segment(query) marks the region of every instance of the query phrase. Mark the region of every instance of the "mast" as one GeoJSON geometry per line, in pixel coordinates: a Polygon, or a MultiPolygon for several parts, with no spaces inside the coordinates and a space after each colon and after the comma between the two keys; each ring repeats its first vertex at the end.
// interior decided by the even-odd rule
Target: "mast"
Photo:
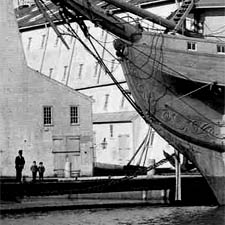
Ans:
{"type": "Polygon", "coordinates": [[[124,1],[118,0],[104,0],[104,1],[114,5],[124,10],[139,16],[145,19],[157,24],[168,28],[169,29],[173,30],[176,25],[173,21],[170,21],[154,14],[148,11],[141,8],[137,7],[134,5],[130,3],[124,1]]]}
{"type": "MultiPolygon", "coordinates": [[[[104,10],[101,8],[96,6],[89,0],[50,0],[55,4],[59,6],[71,17],[80,20],[85,19],[89,20],[98,26],[100,25],[101,27],[123,39],[133,42],[139,40],[141,36],[141,32],[138,28],[133,25],[129,24],[124,20],[114,15],[108,10],[104,10]]],[[[166,28],[171,31],[179,33],[186,36],[199,37],[199,34],[189,31],[182,26],[178,26],[174,20],[165,19],[146,10],[145,10],[125,1],[117,0],[104,0],[109,4],[113,5],[125,11],[129,12],[166,28]]],[[[43,1],[41,0],[35,0],[38,1],[43,1]]]]}
{"type": "MultiPolygon", "coordinates": [[[[168,20],[154,14],[148,11],[135,6],[135,5],[132,4],[124,1],[118,0],[104,0],[104,1],[114,5],[124,10],[139,16],[145,19],[162,26],[168,28],[168,29],[173,31],[175,29],[176,25],[177,24],[173,21],[168,20]]],[[[176,29],[177,34],[178,33],[183,34],[187,36],[193,36],[193,33],[188,31],[182,27],[180,27],[176,29]]]]}
{"type": "MultiPolygon", "coordinates": [[[[107,11],[95,6],[95,5],[88,1],[78,0],[51,0],[54,4],[60,6],[69,17],[78,22],[84,19],[90,20],[92,22],[97,26],[99,26],[106,30],[123,39],[133,42],[141,38],[141,30],[140,30],[136,27],[135,26],[128,23],[124,20],[112,15],[107,11]]],[[[37,0],[35,1],[39,1],[41,0],[37,0]]]]}

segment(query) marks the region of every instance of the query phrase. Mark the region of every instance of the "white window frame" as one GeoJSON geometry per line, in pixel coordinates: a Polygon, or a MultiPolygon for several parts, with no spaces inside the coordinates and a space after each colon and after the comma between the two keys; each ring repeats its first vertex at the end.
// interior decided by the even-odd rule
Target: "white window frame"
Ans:
{"type": "Polygon", "coordinates": [[[109,125],[110,131],[110,138],[113,138],[114,136],[114,128],[113,124],[111,124],[109,125]]]}
{"type": "Polygon", "coordinates": [[[80,121],[80,110],[78,105],[71,105],[70,108],[70,125],[79,125],[80,121]],[[72,112],[72,109],[74,108],[76,109],[75,112],[72,112]]]}
{"type": "Polygon", "coordinates": [[[192,41],[188,41],[187,44],[187,50],[190,51],[197,51],[197,43],[192,41]]]}
{"type": "Polygon", "coordinates": [[[109,94],[105,94],[105,99],[104,106],[104,110],[107,110],[108,109],[109,97],[110,95],[109,94]]]}
{"type": "Polygon", "coordinates": [[[29,37],[28,39],[27,50],[30,50],[31,49],[32,37],[29,37]]]}
{"type": "Polygon", "coordinates": [[[95,62],[94,76],[95,77],[97,77],[98,69],[99,63],[97,62],[95,62]]]}
{"type": "Polygon", "coordinates": [[[46,38],[46,34],[43,34],[42,37],[41,45],[40,48],[43,49],[45,44],[46,38]]]}
{"type": "Polygon", "coordinates": [[[218,43],[217,48],[217,53],[220,54],[225,54],[225,45],[221,45],[223,44],[219,45],[218,43]]]}
{"type": "Polygon", "coordinates": [[[54,69],[53,68],[49,68],[49,76],[51,79],[53,72],[54,69]]]}
{"type": "Polygon", "coordinates": [[[79,68],[78,79],[81,79],[82,77],[82,73],[84,64],[82,62],[80,65],[79,63],[79,68]]]}
{"type": "Polygon", "coordinates": [[[59,37],[57,36],[55,40],[54,47],[57,47],[59,42],[59,37]]]}
{"type": "Polygon", "coordinates": [[[43,106],[43,125],[46,126],[53,126],[53,106],[52,106],[47,105],[43,106]],[[50,113],[45,111],[47,108],[50,109],[50,113]]]}

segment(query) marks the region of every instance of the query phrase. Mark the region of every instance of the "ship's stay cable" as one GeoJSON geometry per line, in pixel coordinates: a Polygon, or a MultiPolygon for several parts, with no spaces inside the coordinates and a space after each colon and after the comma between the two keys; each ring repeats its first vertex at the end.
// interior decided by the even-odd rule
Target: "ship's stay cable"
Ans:
{"type": "Polygon", "coordinates": [[[192,91],[180,96],[176,98],[172,101],[171,101],[168,103],[166,103],[170,105],[175,101],[181,100],[181,99],[194,93],[200,91],[200,90],[205,88],[209,86],[211,86],[215,83],[208,83],[192,91]]]}
{"type": "Polygon", "coordinates": [[[126,166],[130,166],[131,164],[135,159],[138,155],[140,153],[139,159],[138,160],[136,164],[136,166],[141,166],[141,161],[142,163],[143,168],[145,165],[146,160],[149,148],[149,143],[152,136],[152,129],[149,125],[146,135],[141,143],[129,161],[126,166]],[[143,158],[144,155],[144,160],[143,158]]]}
{"type": "MultiPolygon", "coordinates": [[[[146,119],[142,111],[139,107],[127,93],[123,89],[112,74],[111,73],[107,67],[104,63],[99,56],[99,55],[96,56],[89,48],[79,37],[76,33],[74,33],[73,29],[68,22],[68,21],[69,20],[65,19],[66,24],[71,27],[69,31],[71,32],[71,28],[73,32],[72,32],[75,37],[79,39],[79,40],[86,49],[87,50],[94,56],[99,63],[105,70],[110,76],[115,83],[117,85],[121,92],[131,104],[137,111],[142,117],[145,121],[146,119]]],[[[203,128],[199,126],[199,128],[205,132],[209,133],[212,137],[212,133],[210,133],[206,130],[203,128]]],[[[141,70],[143,69],[141,68],[140,68],[136,65],[132,62],[131,63],[135,65],[134,66],[139,68],[141,70]]],[[[216,136],[215,137],[215,138],[222,139],[224,139],[216,136]]],[[[167,87],[166,86],[166,90],[171,88],[167,87]]],[[[194,123],[192,122],[195,122],[191,120],[190,122],[194,123]]],[[[144,52],[141,51],[143,55],[144,52]]],[[[66,26],[67,30],[69,29],[66,26]]],[[[146,73],[145,71],[142,72],[146,73]]],[[[163,84],[164,86],[166,85],[164,84],[163,84]]],[[[206,119],[210,120],[207,118],[206,118],[206,119]]],[[[212,122],[214,123],[213,120],[212,122]]],[[[218,125],[217,123],[216,125],[218,125]]],[[[96,52],[96,49],[95,50],[96,52]]]]}
{"type": "MultiPolygon", "coordinates": [[[[63,18],[67,16],[62,14],[61,13],[61,18],[63,19],[65,23],[62,25],[76,38],[77,38],[84,47],[99,63],[105,70],[110,76],[113,81],[117,86],[121,92],[125,97],[128,101],[139,114],[145,121],[146,119],[142,111],[140,108],[126,92],[123,88],[115,78],[104,63],[101,58],[94,46],[92,42],[91,43],[94,48],[97,55],[97,57],[91,50],[82,40],[77,34],[76,32],[69,23],[69,18],[63,18]],[[67,24],[68,26],[68,27],[64,25],[67,24]]],[[[40,0],[51,13],[56,17],[55,15],[46,5],[42,0],[40,0]]],[[[86,31],[84,32],[84,36],[85,35],[87,39],[89,35],[86,28],[86,31]]],[[[83,26],[79,26],[81,27],[82,30],[83,28],[83,26]]],[[[90,39],[89,40],[90,42],[90,39]]]]}
{"type": "MultiPolygon", "coordinates": [[[[208,129],[206,129],[207,127],[206,128],[201,126],[198,124],[196,124],[196,122],[184,116],[183,115],[181,112],[180,116],[181,114],[183,117],[184,118],[194,125],[198,127],[201,130],[209,135],[214,137],[218,139],[225,139],[220,137],[219,137],[215,135],[208,131],[208,129]]],[[[172,91],[169,87],[159,81],[160,80],[154,79],[159,82],[163,85],[166,86],[165,91],[170,90],[172,93],[172,91]]],[[[142,68],[141,68],[133,63],[131,60],[130,63],[132,63],[136,68],[137,66],[139,70],[141,70],[146,73],[146,71],[143,71],[142,68]]],[[[183,99],[179,99],[183,102],[188,106],[191,107],[190,105],[183,101],[183,99]]],[[[215,123],[207,118],[205,119],[209,120],[210,123],[215,123]]],[[[129,60],[128,58],[127,60],[129,60]]],[[[216,125],[218,125],[217,123],[216,125]]],[[[157,100],[158,102],[158,99],[157,100]]]]}
{"type": "Polygon", "coordinates": [[[144,120],[146,120],[143,113],[141,109],[130,96],[125,90],[119,83],[113,75],[106,65],[103,61],[94,45],[89,36],[88,39],[97,56],[98,60],[100,64],[116,85],[128,101],[134,108],[144,120]]]}
{"type": "MultiPolygon", "coordinates": [[[[191,80],[191,79],[177,71],[176,71],[169,67],[165,65],[164,66],[161,62],[157,62],[163,65],[164,67],[168,67],[168,69],[172,70],[174,72],[178,73],[178,75],[179,75],[187,79],[187,80],[191,80]]],[[[60,18],[56,17],[56,16],[52,10],[42,1],[44,0],[39,0],[41,1],[44,6],[45,4],[45,6],[52,15],[56,19],[58,20],[60,18]]],[[[118,59],[110,52],[102,45],[101,46],[109,53],[110,53],[111,56],[113,56],[113,58],[118,59]]],[[[89,34],[98,44],[100,44],[99,41],[89,34]]],[[[138,49],[135,49],[140,51],[140,54],[144,54],[146,57],[146,54],[138,49]]],[[[69,19],[67,18],[65,22],[68,24],[69,19]]],[[[151,55],[147,56],[150,57],[151,57],[151,55]]],[[[157,33],[154,34],[157,35],[157,33]]],[[[154,61],[156,61],[155,58],[154,61]]],[[[112,35],[114,36],[113,33],[112,35]]],[[[155,47],[156,49],[156,44],[155,47]]],[[[103,41],[102,43],[104,43],[103,41]]],[[[62,18],[62,15],[61,16],[62,18]]]]}
{"type": "Polygon", "coordinates": [[[125,97],[128,101],[140,115],[145,121],[146,119],[142,111],[139,107],[134,101],[126,92],[123,88],[115,78],[110,71],[103,61],[95,48],[93,44],[90,40],[88,36],[85,37],[88,38],[95,52],[94,54],[91,49],[85,44],[77,34],[75,30],[72,27],[67,21],[69,21],[65,18],[64,17],[65,23],[66,23],[68,27],[65,26],[68,31],[75,37],[76,37],[89,53],[96,59],[106,72],[108,74],[109,74],[114,83],[115,83],[121,92],[125,97]]]}
{"type": "Polygon", "coordinates": [[[140,155],[139,159],[136,164],[138,166],[140,166],[142,161],[143,161],[143,167],[145,164],[148,151],[149,143],[149,142],[151,135],[150,137],[151,133],[151,129],[153,129],[149,126],[147,134],[145,140],[144,138],[144,143],[142,151],[140,155]],[[143,156],[144,156],[144,160],[143,160],[143,156]]]}
{"type": "MultiPolygon", "coordinates": [[[[215,123],[215,122],[208,118],[192,106],[186,102],[181,98],[180,100],[189,107],[195,112],[203,118],[205,119],[212,124],[219,127],[223,127],[225,125],[215,123]]],[[[140,70],[148,76],[149,76],[149,73],[144,70],[139,66],[138,66],[133,62],[127,58],[126,58],[133,66],[140,70]]],[[[169,86],[165,85],[165,82],[164,84],[160,81],[156,79],[155,79],[156,81],[161,83],[164,87],[171,91],[171,93],[175,94],[170,88],[169,86]]],[[[211,86],[215,84],[215,82],[210,82],[212,83],[207,83],[207,85],[205,86],[206,85],[201,86],[205,88],[207,86],[211,86]]],[[[201,90],[202,88],[197,88],[197,89],[194,90],[189,93],[185,94],[187,96],[191,94],[191,92],[195,92],[199,89],[198,91],[201,90]]],[[[143,53],[146,56],[145,52],[143,52],[137,48],[133,47],[136,50],[143,53]]],[[[162,63],[157,60],[157,61],[161,64],[164,64],[162,63]]],[[[156,59],[151,58],[152,60],[156,60],[156,59]]],[[[145,78],[141,78],[144,79],[148,79],[147,77],[145,78]]],[[[191,79],[188,80],[192,81],[191,79]]]]}
{"type": "MultiPolygon", "coordinates": [[[[216,126],[222,127],[223,125],[218,124],[206,117],[201,113],[197,110],[184,101],[182,99],[184,96],[180,96],[181,99],[179,99],[183,101],[181,102],[183,102],[194,111],[205,119],[210,123],[215,125],[216,126]]],[[[213,83],[207,83],[207,85],[202,85],[205,87],[199,88],[198,88],[199,90],[196,90],[198,89],[192,91],[192,93],[195,92],[200,90],[201,89],[204,88],[209,85],[213,85],[213,83]]],[[[171,91],[173,90],[170,90],[170,87],[166,86],[164,82],[163,86],[164,85],[167,91],[167,89],[171,91]]],[[[145,53],[136,48],[134,48],[143,54],[145,54],[147,56],[145,53]]],[[[138,67],[138,69],[142,70],[142,72],[146,73],[146,71],[143,71],[142,68],[138,67]]],[[[163,63],[162,63],[158,60],[157,60],[159,64],[163,65],[163,63]]],[[[191,93],[187,93],[186,96],[190,95],[191,93]]],[[[138,66],[136,65],[132,62],[131,62],[136,67],[138,66]]],[[[148,76],[152,76],[148,73],[147,74],[148,76]]],[[[154,78],[156,80],[161,83],[160,81],[154,78]]],[[[191,122],[190,118],[188,121],[191,122]]],[[[219,137],[215,136],[217,137],[215,138],[221,138],[219,137]]],[[[155,60],[157,59],[153,59],[151,60],[155,60]]],[[[198,128],[202,129],[201,127],[198,128]]],[[[150,77],[146,78],[149,79],[149,78],[150,77]]],[[[211,132],[210,135],[212,135],[211,132]]],[[[100,43],[99,44],[102,46],[100,43]]],[[[111,55],[114,57],[112,54],[111,55]]],[[[205,133],[205,130],[204,131],[205,133]]]]}
{"type": "Polygon", "coordinates": [[[149,129],[145,137],[141,143],[136,151],[133,155],[129,162],[127,164],[128,167],[132,162],[132,160],[133,162],[135,158],[140,151],[144,145],[147,138],[149,134],[149,130],[150,131],[149,129]]]}
{"type": "Polygon", "coordinates": [[[144,150],[145,152],[144,159],[142,165],[144,167],[146,162],[147,156],[148,154],[150,141],[152,141],[153,137],[153,131],[151,127],[149,125],[149,129],[150,129],[149,135],[145,144],[143,152],[144,150]]]}
{"type": "MultiPolygon", "coordinates": [[[[207,130],[206,131],[207,126],[206,128],[199,126],[201,125],[196,124],[196,122],[184,116],[183,113],[179,113],[182,117],[199,128],[200,129],[211,136],[215,137],[214,138],[223,140],[225,138],[223,137],[219,137],[213,134],[207,130]]],[[[203,117],[208,120],[209,123],[214,124],[220,127],[224,126],[223,125],[217,124],[212,121],[208,118],[206,117],[195,109],[182,99],[180,99],[182,102],[195,111],[203,117]]],[[[147,72],[141,69],[143,68],[141,68],[128,59],[127,59],[132,65],[144,73],[145,73],[147,72]]],[[[166,88],[172,92],[169,88],[169,87],[166,88]]],[[[162,84],[159,80],[155,80],[158,81],[162,84]]]]}
{"type": "MultiPolygon", "coordinates": [[[[196,109],[187,103],[188,102],[183,101],[185,105],[186,104],[189,107],[199,115],[203,117],[204,119],[208,120],[208,121],[216,126],[222,127],[225,125],[221,125],[216,123],[210,119],[205,116],[200,112],[196,109]]],[[[136,68],[141,70],[141,71],[147,75],[147,77],[141,79],[148,79],[148,76],[150,76],[150,74],[142,69],[140,66],[138,66],[128,59],[126,60],[129,60],[131,64],[135,66],[136,68]]],[[[148,57],[148,55],[144,52],[133,46],[131,47],[135,49],[135,50],[141,53],[145,56],[148,57]]],[[[151,60],[156,61],[164,66],[167,66],[162,62],[161,62],[155,58],[152,58],[150,55],[151,60]]],[[[202,88],[198,88],[194,90],[189,93],[185,94],[187,96],[194,92],[201,90],[203,87],[202,88]],[[198,89],[200,90],[197,90],[198,89]]],[[[169,90],[174,94],[170,87],[162,83],[161,83],[163,86],[169,90]]],[[[212,83],[207,83],[207,85],[206,86],[204,85],[203,84],[204,88],[207,86],[211,86],[215,84],[215,82],[210,82],[212,83]]],[[[194,81],[190,79],[186,76],[183,75],[183,77],[190,81],[194,81]]],[[[179,73],[177,74],[181,75],[180,73],[174,70],[172,71],[179,73]]],[[[155,79],[156,81],[160,82],[159,80],[155,79]]]]}
{"type": "MultiPolygon", "coordinates": [[[[98,61],[104,68],[109,75],[111,74],[112,77],[111,77],[116,84],[118,86],[122,93],[136,110],[143,118],[145,121],[145,116],[144,118],[143,113],[141,110],[126,92],[114,77],[101,59],[99,54],[97,58],[96,56],[82,40],[77,34],[75,30],[71,27],[71,25],[67,23],[68,27],[69,25],[69,30],[75,38],[77,38],[90,54],[98,60],[98,61]]],[[[162,160],[161,160],[153,165],[150,166],[146,168],[140,168],[134,172],[134,174],[130,176],[125,176],[122,178],[118,180],[111,181],[107,184],[103,185],[105,186],[107,185],[108,186],[116,184],[118,184],[127,180],[130,180],[136,177],[139,173],[152,170],[165,163],[175,156],[174,154],[162,160]]],[[[145,146],[144,148],[146,153],[145,152],[145,157],[143,163],[143,167],[146,161],[148,146],[150,139],[149,140],[150,126],[148,132],[147,136],[149,137],[146,144],[146,140],[144,140],[145,146]]],[[[96,189],[103,188],[102,184],[97,186],[87,188],[92,190],[96,189]]],[[[94,47],[97,55],[98,53],[90,39],[89,37],[89,41],[91,42],[92,47],[94,47]]],[[[68,30],[67,26],[66,29],[68,30]]]]}
{"type": "MultiPolygon", "coordinates": [[[[186,79],[194,82],[195,81],[191,79],[187,76],[186,76],[178,71],[177,71],[166,65],[162,65],[171,71],[172,72],[174,72],[180,76],[186,79]]],[[[55,17],[56,20],[60,20],[59,19],[55,14],[43,1],[44,0],[39,0],[41,1],[44,6],[45,4],[45,6],[52,15],[54,17],[55,17]]],[[[138,51],[140,51],[140,53],[146,56],[149,56],[145,54],[146,53],[142,51],[136,48],[134,48],[138,51]]],[[[110,54],[116,59],[117,59],[114,55],[110,54]]],[[[98,42],[101,42],[101,41],[94,39],[98,42]]],[[[155,29],[159,31],[161,30],[159,29],[155,29]]],[[[131,17],[134,21],[136,19],[134,19],[131,17]]],[[[144,20],[143,18],[139,20],[144,20]]],[[[153,33],[156,35],[157,35],[157,33],[153,33]]],[[[115,37],[115,35],[111,34],[112,35],[115,37]]],[[[103,41],[102,41],[103,44],[105,42],[103,41]]],[[[68,19],[66,22],[68,23],[68,19]]],[[[161,65],[161,62],[157,62],[160,63],[161,65]]],[[[94,38],[93,35],[92,38],[94,38]]]]}
{"type": "MultiPolygon", "coordinates": [[[[175,154],[172,154],[157,162],[153,165],[151,165],[147,167],[141,168],[143,167],[138,167],[133,173],[132,175],[126,175],[121,177],[122,178],[116,179],[116,180],[110,177],[107,181],[103,184],[92,186],[86,187],[88,188],[79,189],[79,193],[92,192],[90,191],[96,192],[100,192],[105,189],[112,186],[122,184],[120,183],[125,182],[131,180],[135,178],[140,174],[147,173],[147,172],[157,168],[158,167],[168,162],[176,156],[175,154]]],[[[68,190],[72,195],[72,193],[76,193],[76,190],[72,189],[68,190]]],[[[129,171],[127,172],[130,174],[129,171]]]]}
{"type": "MultiPolygon", "coordinates": [[[[213,138],[222,139],[220,140],[225,139],[220,137],[219,137],[215,135],[208,131],[207,127],[203,127],[199,125],[199,124],[192,120],[184,116],[183,113],[177,113],[181,116],[186,120],[191,123],[195,126],[197,127],[201,130],[209,135],[215,137],[213,138]]],[[[209,119],[207,118],[191,106],[182,99],[179,99],[183,102],[189,107],[190,107],[195,111],[197,111],[195,112],[201,115],[199,116],[203,116],[206,120],[207,119],[209,123],[212,123],[218,126],[220,126],[209,119]]],[[[167,89],[170,90],[172,92],[169,87],[159,81],[160,80],[154,79],[156,80],[165,86],[165,92],[167,89]]],[[[130,63],[132,63],[136,68],[137,66],[139,70],[141,70],[146,73],[146,71],[143,71],[140,67],[136,65],[131,61],[130,63]]]]}
{"type": "MultiPolygon", "coordinates": [[[[210,134],[209,135],[214,137],[218,139],[223,139],[225,138],[221,138],[214,135],[205,128],[200,126],[201,125],[196,124],[196,122],[186,117],[184,117],[182,113],[179,114],[183,116],[183,118],[184,118],[195,125],[196,126],[200,128],[198,129],[200,129],[206,133],[210,134]]],[[[181,99],[179,99],[183,102],[189,107],[190,107],[197,113],[201,116],[205,118],[205,119],[209,121],[208,122],[218,126],[223,126],[218,124],[217,124],[212,121],[208,118],[206,117],[194,108],[187,103],[185,102],[181,99]]],[[[147,72],[142,70],[142,68],[141,68],[133,63],[131,60],[130,63],[131,63],[140,70],[141,70],[143,71],[142,72],[147,73],[148,76],[150,74],[148,73],[147,72]]],[[[167,89],[171,91],[172,92],[169,87],[159,81],[160,80],[154,79],[164,85],[166,89],[167,91],[167,89]]],[[[207,87],[209,85],[212,85],[212,83],[208,84],[207,83],[207,87]]],[[[162,62],[161,64],[163,64],[162,62]]]]}

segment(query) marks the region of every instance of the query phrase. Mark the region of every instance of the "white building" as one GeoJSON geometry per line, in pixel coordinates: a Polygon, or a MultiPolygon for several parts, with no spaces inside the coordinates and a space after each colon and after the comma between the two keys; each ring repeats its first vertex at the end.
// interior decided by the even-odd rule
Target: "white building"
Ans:
{"type": "MultiPolygon", "coordinates": [[[[141,143],[147,132],[149,126],[138,116],[126,123],[120,120],[117,115],[123,115],[127,118],[130,118],[130,114],[137,114],[132,107],[113,83],[111,79],[99,65],[95,59],[86,51],[79,41],[68,35],[63,36],[70,48],[69,50],[65,47],[52,29],[45,25],[45,21],[42,15],[40,15],[36,6],[31,6],[30,11],[26,11],[26,16],[21,10],[17,11],[18,15],[17,20],[21,31],[24,49],[27,61],[29,66],[51,78],[56,80],[91,97],[94,101],[93,105],[94,121],[93,127],[95,135],[95,152],[97,162],[104,162],[116,164],[122,164],[127,163],[141,143]],[[119,150],[125,136],[129,138],[127,152],[122,154],[119,150]],[[102,149],[102,144],[104,140],[108,141],[106,149],[102,149]],[[111,129],[115,130],[112,138],[110,135],[111,129]]],[[[99,28],[93,26],[90,22],[86,22],[89,31],[100,44],[107,49],[107,51],[95,42],[95,45],[98,50],[101,57],[110,70],[124,89],[128,90],[123,73],[118,61],[115,58],[115,51],[112,43],[114,39],[111,35],[99,28]]],[[[177,7],[174,1],[150,1],[143,3],[143,7],[149,6],[149,10],[161,16],[166,17],[172,13],[177,7]]],[[[173,148],[155,133],[152,143],[149,158],[154,158],[157,160],[164,158],[162,149],[172,153],[173,148]]],[[[71,25],[88,46],[90,46],[76,23],[71,25]]],[[[142,25],[151,28],[157,28],[158,26],[144,20],[142,25]]],[[[52,14],[57,15],[57,11],[50,2],[47,7],[52,7],[52,14]]],[[[57,28],[67,33],[65,26],[61,25],[57,28]]],[[[130,16],[129,13],[124,16],[130,16]]]]}
{"type": "Polygon", "coordinates": [[[88,97],[63,84],[29,68],[26,63],[22,45],[21,37],[19,33],[12,3],[7,0],[2,0],[0,6],[0,48],[1,52],[0,57],[0,122],[0,176],[11,176],[15,175],[15,159],[19,149],[23,150],[26,163],[23,175],[31,175],[30,167],[34,159],[38,162],[42,161],[46,169],[45,176],[61,175],[67,159],[72,165],[72,171],[78,172],[82,175],[92,175],[93,167],[93,141],[92,118],[92,100],[88,97]]]}

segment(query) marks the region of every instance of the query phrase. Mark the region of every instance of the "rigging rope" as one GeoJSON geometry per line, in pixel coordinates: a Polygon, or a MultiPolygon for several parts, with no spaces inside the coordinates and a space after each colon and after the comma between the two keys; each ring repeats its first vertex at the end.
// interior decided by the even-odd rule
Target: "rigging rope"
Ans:
{"type": "Polygon", "coordinates": [[[202,89],[212,85],[214,82],[210,83],[209,83],[202,86],[196,89],[181,96],[177,98],[170,102],[170,104],[175,101],[179,100],[196,92],[202,89]]]}
{"type": "MultiPolygon", "coordinates": [[[[218,139],[223,139],[225,138],[221,138],[214,135],[212,133],[205,129],[200,126],[193,121],[191,119],[191,122],[195,124],[195,126],[196,126],[204,132],[212,136],[213,136],[218,139]]],[[[172,92],[169,87],[164,84],[160,81],[155,78],[152,78],[159,82],[166,87],[165,90],[169,89],[171,92],[172,92]]],[[[128,59],[133,65],[142,71],[146,73],[146,72],[141,69],[143,68],[141,68],[128,59]]],[[[181,99],[179,99],[183,102],[188,106],[192,108],[193,110],[197,110],[195,109],[187,103],[185,102],[181,99]]],[[[199,114],[208,120],[210,119],[207,118],[199,112],[197,111],[199,114]]],[[[162,65],[164,64],[158,63],[157,68],[160,64],[162,65]]],[[[214,123],[214,122],[210,120],[209,122],[212,123],[214,123]]],[[[186,120],[187,118],[183,116],[186,120]]],[[[218,126],[219,126],[219,125],[215,123],[218,126]]],[[[148,73],[147,73],[148,75],[150,74],[148,73]]],[[[112,73],[111,75],[113,76],[112,73]]],[[[162,95],[161,97],[163,97],[162,95]]],[[[190,121],[190,119],[188,120],[190,121]]],[[[165,96],[165,93],[164,94],[165,96]]]]}
{"type": "Polygon", "coordinates": [[[139,114],[145,121],[146,119],[142,111],[140,108],[127,93],[125,89],[123,89],[123,88],[112,74],[111,72],[105,64],[103,60],[101,58],[94,45],[90,39],[89,34],[87,35],[86,36],[95,52],[94,54],[89,47],[85,44],[77,34],[76,32],[67,21],[65,18],[63,18],[65,23],[66,23],[68,27],[66,27],[67,30],[76,38],[77,38],[87,51],[96,59],[106,72],[111,78],[118,88],[128,101],[139,114]]]}
{"type": "MultiPolygon", "coordinates": [[[[117,185],[122,183],[123,182],[131,180],[138,176],[138,175],[143,173],[147,173],[147,172],[157,168],[158,167],[166,163],[172,159],[176,156],[175,153],[174,153],[159,161],[154,164],[149,166],[145,168],[138,168],[132,175],[128,175],[124,176],[121,178],[114,180],[116,179],[110,179],[108,183],[108,181],[108,180],[106,181],[107,183],[93,186],[91,186],[87,188],[79,189],[80,193],[81,192],[90,191],[88,192],[95,191],[101,191],[108,187],[109,187],[113,185],[117,185]]],[[[74,189],[71,189],[71,193],[73,193],[74,189]]]]}
{"type": "MultiPolygon", "coordinates": [[[[141,116],[146,122],[146,119],[141,109],[126,92],[118,82],[109,70],[99,55],[90,38],[90,37],[94,38],[88,33],[88,36],[86,35],[93,48],[95,52],[95,55],[89,48],[79,37],[68,22],[69,21],[68,18],[64,18],[64,22],[70,27],[69,31],[71,32],[73,36],[79,40],[85,48],[87,50],[91,53],[92,57],[93,55],[99,63],[109,75],[114,82],[117,86],[121,92],[126,98],[134,108],[141,116]]],[[[193,110],[211,123],[217,126],[222,126],[216,123],[207,118],[197,110],[181,99],[180,100],[185,104],[193,110]]],[[[128,59],[127,60],[132,64],[141,71],[149,76],[149,74],[150,73],[148,73],[128,59]]],[[[167,66],[158,60],[158,61],[155,58],[153,59],[148,54],[148,57],[152,59],[154,62],[158,62],[158,63],[157,68],[159,65],[163,66],[167,66]]],[[[172,90],[167,86],[163,83],[155,78],[152,79],[154,79],[158,82],[165,86],[165,91],[170,90],[172,93],[172,90]]],[[[146,55],[144,52],[134,47],[133,48],[135,49],[141,53],[141,54],[146,55]]],[[[96,41],[103,47],[95,38],[94,40],[96,41]]],[[[161,98],[167,93],[165,93],[159,98],[161,98]]],[[[224,138],[217,137],[215,138],[222,139],[224,138]]],[[[175,71],[176,73],[180,74],[179,72],[175,71]]],[[[65,26],[68,31],[68,29],[64,24],[64,28],[65,26]]],[[[203,131],[208,133],[207,131],[203,130],[203,131]]],[[[155,44],[155,48],[156,50],[156,46],[155,44]]],[[[63,18],[62,15],[60,16],[63,18]]],[[[201,127],[198,128],[202,129],[201,127]]],[[[211,133],[208,134],[212,135],[211,133]]],[[[65,14],[63,15],[64,17],[65,15],[65,14]]],[[[145,79],[149,79],[149,77],[148,78],[145,79]]],[[[185,77],[186,79],[188,78],[186,77],[185,77]]],[[[158,98],[157,102],[159,100],[158,98]]]]}
{"type": "MultiPolygon", "coordinates": [[[[224,125],[216,123],[210,119],[208,118],[196,109],[186,102],[181,98],[180,100],[186,105],[192,109],[195,112],[203,118],[207,120],[210,123],[214,125],[219,127],[223,127],[224,125]]],[[[152,77],[152,73],[150,74],[142,69],[142,67],[140,67],[133,63],[133,62],[126,58],[128,61],[138,69],[144,73],[148,75],[148,77],[144,79],[150,79],[148,78],[152,77]]],[[[146,55],[146,53],[136,48],[134,49],[138,51],[140,51],[139,52],[148,57],[158,62],[158,64],[165,66],[167,65],[164,65],[159,61],[151,58],[150,55],[146,55]]],[[[155,78],[152,78],[158,82],[160,82],[165,88],[167,90],[171,91],[173,93],[169,86],[165,85],[165,83],[163,83],[155,78]]],[[[115,58],[116,58],[113,54],[106,49],[106,52],[107,50],[109,54],[115,58]]],[[[102,46],[93,36],[91,36],[98,44],[102,46]]],[[[212,83],[207,83],[206,86],[212,85],[212,83]]],[[[185,77],[188,80],[192,81],[192,80],[185,76],[185,77]]],[[[216,136],[216,138],[220,139],[224,139],[225,138],[221,138],[216,136]]],[[[198,91],[202,89],[204,87],[200,87],[198,91]]],[[[174,70],[172,70],[178,73],[180,76],[180,73],[174,70]]],[[[191,92],[195,92],[198,90],[194,90],[191,92]]],[[[201,129],[203,129],[200,126],[198,127],[201,129]]],[[[208,134],[212,135],[211,133],[208,134]]],[[[204,132],[206,132],[205,129],[204,132]]],[[[191,94],[190,92],[189,94],[191,94]]],[[[205,85],[204,86],[205,88],[205,85]]],[[[182,116],[182,113],[181,114],[182,116]]],[[[190,122],[190,119],[189,120],[190,122]]]]}
{"type": "MultiPolygon", "coordinates": [[[[223,127],[224,125],[216,123],[210,119],[208,118],[192,106],[182,99],[180,99],[181,101],[195,112],[203,118],[207,120],[210,123],[214,125],[219,127],[223,127]]],[[[145,74],[149,76],[149,73],[144,70],[139,66],[134,63],[134,62],[127,58],[126,58],[131,64],[145,74]]],[[[154,78],[153,79],[161,84],[168,90],[175,95],[175,93],[171,90],[169,86],[165,85],[166,84],[161,82],[161,81],[154,78]]],[[[211,85],[216,82],[212,82],[214,83],[207,83],[207,86],[211,85]]],[[[135,50],[140,51],[140,50],[135,48],[135,50]]],[[[148,78],[141,78],[144,79],[150,79],[148,78]]],[[[153,60],[156,60],[154,59],[150,58],[153,60]]],[[[144,51],[143,54],[145,54],[144,51]]],[[[190,78],[189,80],[191,81],[190,78]]],[[[201,87],[200,89],[202,89],[201,87]]]]}

